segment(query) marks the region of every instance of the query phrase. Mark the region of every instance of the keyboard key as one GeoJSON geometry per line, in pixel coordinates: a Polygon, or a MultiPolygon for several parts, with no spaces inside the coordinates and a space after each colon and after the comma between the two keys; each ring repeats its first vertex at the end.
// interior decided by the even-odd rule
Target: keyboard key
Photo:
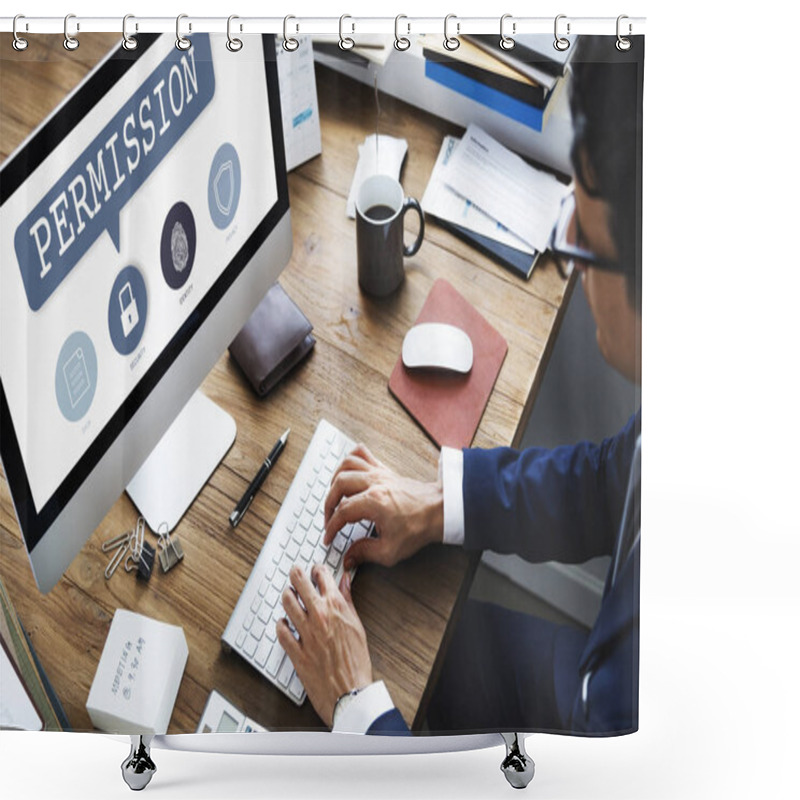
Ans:
{"type": "Polygon", "coordinates": [[[304,687],[299,679],[296,674],[295,674],[290,683],[289,687],[289,692],[295,699],[299,700],[302,696],[304,691],[304,687]]]}
{"type": "Polygon", "coordinates": [[[292,560],[288,556],[284,554],[279,565],[279,569],[282,574],[288,576],[290,570],[293,564],[292,560]]]}
{"type": "Polygon", "coordinates": [[[280,593],[274,585],[269,587],[269,589],[267,594],[265,598],[265,603],[271,610],[276,604],[280,596],[280,593]]]}
{"type": "Polygon", "coordinates": [[[336,550],[341,554],[344,550],[347,543],[347,538],[341,530],[336,536],[333,541],[332,546],[336,550]]]}
{"type": "Polygon", "coordinates": [[[300,558],[305,562],[309,562],[313,555],[314,550],[312,544],[308,542],[305,542],[300,550],[300,558]]]}
{"type": "Polygon", "coordinates": [[[319,543],[322,537],[322,532],[315,527],[313,527],[308,533],[306,537],[306,541],[314,547],[319,543]]]}
{"type": "Polygon", "coordinates": [[[258,592],[261,597],[265,595],[269,586],[269,582],[266,578],[261,581],[258,592]]]}
{"type": "Polygon", "coordinates": [[[307,537],[307,532],[303,529],[298,526],[291,540],[295,542],[299,545],[303,544],[307,537]]]}
{"type": "Polygon", "coordinates": [[[243,648],[243,652],[248,658],[252,658],[255,652],[258,645],[258,640],[252,636],[248,636],[243,648]]]}
{"type": "Polygon", "coordinates": [[[296,561],[300,550],[300,546],[296,541],[292,540],[287,546],[286,550],[286,554],[292,561],[296,561]]]}
{"type": "Polygon", "coordinates": [[[311,527],[313,520],[311,514],[305,511],[300,519],[299,523],[302,528],[307,531],[311,527]]]}
{"type": "Polygon", "coordinates": [[[271,617],[267,624],[265,629],[264,638],[269,640],[273,642],[276,641],[277,636],[276,631],[276,621],[274,617],[271,617]]]}
{"type": "Polygon", "coordinates": [[[328,483],[319,482],[314,485],[311,493],[314,498],[319,502],[326,496],[328,489],[328,483]]]}
{"type": "Polygon", "coordinates": [[[250,635],[257,640],[261,640],[262,637],[265,630],[265,624],[260,620],[256,620],[250,630],[250,635]]]}
{"type": "Polygon", "coordinates": [[[294,673],[294,668],[290,659],[286,657],[283,662],[277,677],[278,682],[284,687],[288,686],[290,680],[294,673]]]}
{"type": "Polygon", "coordinates": [[[267,639],[262,639],[255,654],[254,660],[257,665],[262,668],[265,666],[267,659],[272,648],[272,643],[267,639]]]}
{"type": "Polygon", "coordinates": [[[256,595],[253,600],[250,607],[251,612],[255,615],[258,611],[262,602],[262,598],[258,595],[256,595]]]}
{"type": "Polygon", "coordinates": [[[258,614],[258,618],[261,622],[266,624],[269,620],[271,616],[272,612],[271,606],[266,605],[268,604],[263,602],[258,614]]]}
{"type": "Polygon", "coordinates": [[[334,572],[338,567],[342,557],[342,553],[333,548],[331,548],[326,558],[326,562],[331,568],[334,572]]]}
{"type": "Polygon", "coordinates": [[[251,626],[255,619],[255,614],[249,613],[246,618],[243,626],[246,631],[249,631],[251,626]]]}
{"type": "Polygon", "coordinates": [[[238,647],[240,650],[245,641],[247,634],[243,629],[238,633],[235,644],[237,649],[238,647]]]}
{"type": "Polygon", "coordinates": [[[277,642],[273,647],[268,658],[265,669],[270,676],[275,677],[277,674],[283,660],[285,652],[277,642]]]}
{"type": "Polygon", "coordinates": [[[273,560],[267,567],[265,574],[265,576],[268,581],[272,581],[275,574],[277,568],[277,564],[273,560]]]}

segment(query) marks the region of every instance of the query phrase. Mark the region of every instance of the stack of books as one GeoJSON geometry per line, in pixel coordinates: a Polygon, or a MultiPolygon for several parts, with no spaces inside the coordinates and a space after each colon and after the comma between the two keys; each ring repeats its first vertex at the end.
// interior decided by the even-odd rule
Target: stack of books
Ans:
{"type": "Polygon", "coordinates": [[[557,97],[564,85],[567,66],[575,50],[575,41],[564,52],[554,49],[552,34],[528,34],[515,37],[515,47],[506,51],[499,46],[499,38],[494,35],[466,35],[461,37],[459,47],[452,51],[446,49],[440,37],[428,34],[418,36],[418,42],[423,48],[426,77],[536,131],[542,132],[557,97]]]}

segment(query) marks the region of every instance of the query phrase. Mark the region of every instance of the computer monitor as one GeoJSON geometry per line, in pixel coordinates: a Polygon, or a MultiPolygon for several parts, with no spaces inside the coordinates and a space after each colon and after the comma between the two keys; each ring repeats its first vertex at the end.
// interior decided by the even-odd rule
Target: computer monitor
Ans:
{"type": "MultiPolygon", "coordinates": [[[[195,33],[189,51],[177,50],[174,37],[139,35],[137,51],[113,50],[7,160],[0,170],[0,455],[36,581],[43,593],[53,587],[129,482],[166,486],[166,496],[188,492],[190,502],[208,475],[192,488],[177,487],[180,475],[165,473],[157,480],[142,480],[138,471],[155,447],[171,458],[195,454],[181,452],[185,442],[209,440],[205,423],[189,422],[175,438],[186,405],[207,413],[210,403],[188,401],[290,259],[292,241],[274,36],[252,37],[238,53],[226,50],[226,38],[195,33]]],[[[222,456],[235,435],[228,425],[222,436],[222,456]]]]}

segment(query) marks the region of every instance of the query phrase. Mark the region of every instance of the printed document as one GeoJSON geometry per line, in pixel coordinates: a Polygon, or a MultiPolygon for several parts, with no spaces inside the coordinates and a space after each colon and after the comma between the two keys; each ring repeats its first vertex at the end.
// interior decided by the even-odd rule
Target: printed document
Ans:
{"type": "Polygon", "coordinates": [[[536,251],[524,241],[511,232],[507,228],[475,206],[470,200],[460,196],[445,184],[443,177],[445,168],[459,145],[460,140],[451,136],[445,136],[435,165],[421,201],[424,212],[440,219],[463,227],[471,231],[533,256],[536,251]]]}
{"type": "Polygon", "coordinates": [[[543,251],[547,249],[552,231],[557,220],[562,198],[570,189],[552,176],[533,167],[472,123],[443,171],[443,179],[451,189],[507,228],[536,250],[543,251]]]}

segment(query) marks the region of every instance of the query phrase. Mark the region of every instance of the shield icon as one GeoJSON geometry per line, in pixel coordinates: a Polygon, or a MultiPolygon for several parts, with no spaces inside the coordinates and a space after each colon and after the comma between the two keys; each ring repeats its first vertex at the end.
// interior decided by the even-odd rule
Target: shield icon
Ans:
{"type": "Polygon", "coordinates": [[[215,202],[220,212],[227,217],[230,214],[235,195],[233,162],[231,160],[227,160],[220,165],[213,181],[213,189],[215,202]]]}

